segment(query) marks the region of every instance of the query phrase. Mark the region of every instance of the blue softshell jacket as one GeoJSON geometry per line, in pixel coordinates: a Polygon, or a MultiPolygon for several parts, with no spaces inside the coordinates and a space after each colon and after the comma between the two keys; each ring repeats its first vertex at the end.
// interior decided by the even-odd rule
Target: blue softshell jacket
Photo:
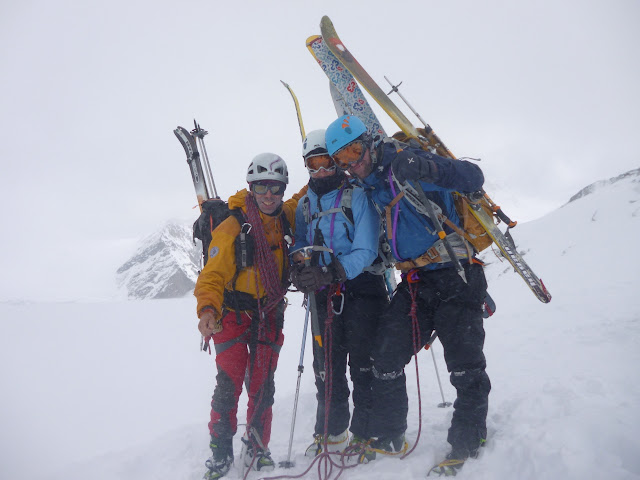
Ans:
{"type": "MultiPolygon", "coordinates": [[[[333,213],[313,219],[314,214],[320,211],[326,211],[340,205],[339,198],[342,187],[322,195],[319,200],[316,193],[309,189],[306,195],[299,201],[296,211],[295,249],[313,244],[315,229],[319,226],[325,241],[325,245],[333,250],[336,257],[342,265],[349,280],[353,279],[359,275],[365,267],[370,266],[377,257],[380,226],[380,218],[375,208],[362,188],[356,185],[352,185],[353,191],[351,203],[351,208],[353,215],[353,225],[342,212],[333,213]],[[307,224],[303,209],[308,197],[308,202],[311,221],[307,224]],[[333,221],[333,236],[331,232],[331,225],[333,221]]],[[[328,266],[331,262],[331,255],[324,252],[319,264],[328,266]]]]}

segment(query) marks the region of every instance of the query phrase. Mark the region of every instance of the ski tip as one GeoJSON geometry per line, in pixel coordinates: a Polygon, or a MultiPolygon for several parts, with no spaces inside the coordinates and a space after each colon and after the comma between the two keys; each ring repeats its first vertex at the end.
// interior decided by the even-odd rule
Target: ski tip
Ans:
{"type": "Polygon", "coordinates": [[[333,24],[327,15],[322,17],[320,24],[321,31],[323,38],[327,37],[333,39],[339,40],[337,33],[333,24]]]}
{"type": "Polygon", "coordinates": [[[550,293],[548,291],[541,278],[540,280],[540,284],[541,284],[544,297],[539,299],[544,303],[548,303],[551,301],[552,297],[550,293]]]}
{"type": "Polygon", "coordinates": [[[322,39],[321,35],[310,35],[306,40],[306,44],[308,47],[314,43],[318,41],[321,41],[322,39]]]}

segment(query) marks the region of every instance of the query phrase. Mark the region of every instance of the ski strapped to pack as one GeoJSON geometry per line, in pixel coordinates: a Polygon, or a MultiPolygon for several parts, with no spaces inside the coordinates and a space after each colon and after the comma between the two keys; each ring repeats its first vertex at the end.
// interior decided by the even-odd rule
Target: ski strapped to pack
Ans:
{"type": "Polygon", "coordinates": [[[195,128],[190,132],[180,126],[175,129],[174,133],[182,145],[185,151],[198,201],[200,208],[203,202],[212,198],[219,198],[217,192],[204,142],[204,137],[209,133],[202,129],[195,119],[194,124],[195,128]]]}
{"type": "MultiPolygon", "coordinates": [[[[422,132],[415,128],[402,112],[380,88],[357,60],[353,56],[339,38],[331,21],[328,17],[324,15],[320,25],[323,42],[338,61],[338,65],[333,67],[337,70],[344,68],[354,77],[395,122],[407,138],[414,139],[421,144],[422,148],[452,159],[457,159],[438,137],[430,126],[423,122],[425,126],[422,132]]],[[[503,221],[510,227],[516,226],[485,193],[481,190],[480,200],[468,200],[462,195],[455,197],[465,210],[470,211],[476,222],[486,233],[489,240],[486,246],[495,243],[503,257],[512,265],[514,269],[523,279],[538,299],[543,303],[547,303],[552,299],[543,282],[539,279],[517,251],[509,235],[502,232],[495,223],[496,219],[503,221]]],[[[394,91],[399,93],[397,87],[392,85],[394,91]]],[[[473,243],[477,250],[483,250],[473,243]]],[[[340,91],[347,97],[348,92],[340,91]]]]}

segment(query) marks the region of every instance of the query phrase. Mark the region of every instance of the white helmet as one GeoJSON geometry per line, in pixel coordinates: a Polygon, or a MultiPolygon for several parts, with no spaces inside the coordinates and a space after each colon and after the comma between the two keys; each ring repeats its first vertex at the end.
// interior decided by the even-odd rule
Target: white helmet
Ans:
{"type": "Polygon", "coordinates": [[[304,159],[315,156],[328,154],[327,151],[325,139],[325,129],[320,129],[309,132],[303,142],[302,155],[304,159]]]}
{"type": "Polygon", "coordinates": [[[288,171],[285,161],[278,155],[271,153],[262,153],[254,157],[248,168],[246,180],[249,183],[262,180],[273,180],[288,184],[288,171]]]}

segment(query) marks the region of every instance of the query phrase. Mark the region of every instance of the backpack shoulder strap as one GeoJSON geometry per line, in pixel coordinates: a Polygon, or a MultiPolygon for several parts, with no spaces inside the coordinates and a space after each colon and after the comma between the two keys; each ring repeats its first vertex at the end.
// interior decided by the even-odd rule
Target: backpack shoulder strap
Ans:
{"type": "Polygon", "coordinates": [[[382,141],[383,144],[392,144],[395,148],[397,153],[405,149],[408,145],[392,137],[385,137],[382,141]]]}
{"type": "Polygon", "coordinates": [[[230,210],[230,216],[232,216],[236,219],[240,226],[242,226],[245,222],[246,224],[246,218],[241,208],[235,208],[230,210]]]}
{"type": "Polygon", "coordinates": [[[352,208],[352,201],[354,186],[350,184],[343,189],[340,205],[340,209],[348,221],[354,226],[354,218],[352,208]]]}
{"type": "Polygon", "coordinates": [[[310,201],[308,195],[305,195],[303,199],[302,212],[303,210],[303,216],[307,225],[309,225],[311,221],[310,208],[310,201]]]}
{"type": "Polygon", "coordinates": [[[251,229],[251,225],[246,222],[246,218],[241,208],[235,208],[230,211],[231,214],[236,220],[240,226],[240,231],[235,241],[239,248],[236,248],[236,271],[233,278],[232,283],[234,290],[240,270],[248,267],[251,262],[248,242],[249,244],[249,233],[251,229]]]}
{"type": "Polygon", "coordinates": [[[310,212],[310,201],[308,197],[305,197],[303,201],[303,215],[308,226],[311,222],[311,221],[327,215],[338,213],[342,213],[352,226],[354,223],[354,218],[351,206],[354,186],[351,184],[347,184],[342,188],[340,202],[337,207],[319,211],[311,215],[310,212]]]}
{"type": "Polygon", "coordinates": [[[285,212],[283,210],[280,215],[281,220],[282,222],[283,232],[285,236],[289,236],[293,239],[293,230],[292,230],[290,222],[285,212]]]}

